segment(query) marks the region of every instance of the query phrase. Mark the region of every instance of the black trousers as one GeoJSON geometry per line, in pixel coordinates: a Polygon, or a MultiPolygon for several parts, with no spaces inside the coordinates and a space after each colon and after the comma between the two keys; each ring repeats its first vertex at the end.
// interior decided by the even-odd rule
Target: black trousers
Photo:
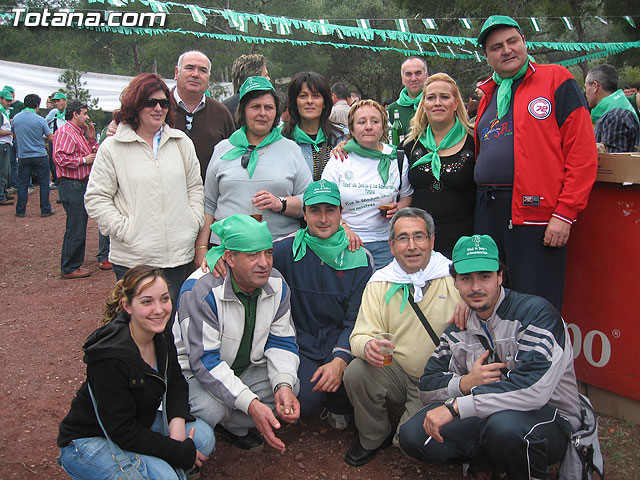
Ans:
{"type": "Polygon", "coordinates": [[[543,243],[546,225],[511,225],[511,190],[493,189],[479,186],[477,195],[474,231],[478,234],[486,234],[491,236],[497,244],[500,254],[500,260],[507,265],[508,269],[504,278],[504,285],[513,290],[546,298],[560,312],[562,307],[566,262],[566,248],[546,247],[543,243]]]}
{"type": "Polygon", "coordinates": [[[399,434],[400,447],[407,455],[429,463],[469,463],[469,475],[487,471],[506,472],[510,480],[548,479],[549,475],[547,466],[559,462],[564,456],[571,428],[568,422],[558,414],[556,409],[547,405],[540,410],[527,412],[510,410],[499,412],[485,418],[474,417],[463,419],[455,418],[440,430],[445,442],[439,443],[433,439],[425,447],[424,443],[428,437],[423,427],[426,412],[443,404],[436,403],[422,409],[400,427],[399,434]]]}

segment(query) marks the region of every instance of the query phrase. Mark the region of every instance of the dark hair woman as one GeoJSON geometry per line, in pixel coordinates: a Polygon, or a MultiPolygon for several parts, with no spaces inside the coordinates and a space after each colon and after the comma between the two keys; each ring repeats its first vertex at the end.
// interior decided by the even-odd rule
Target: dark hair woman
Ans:
{"type": "Polygon", "coordinates": [[[117,283],[106,303],[102,326],[90,335],[83,346],[87,368],[87,378],[78,391],[69,412],[60,424],[58,442],[60,449],[60,464],[72,479],[98,479],[115,478],[120,471],[120,463],[113,459],[114,454],[105,435],[116,445],[115,455],[124,453],[144,479],[179,479],[182,472],[175,469],[188,470],[200,467],[215,445],[213,431],[206,423],[191,416],[188,400],[188,385],[181,372],[172,335],[164,331],[172,310],[167,282],[160,269],[145,265],[132,267],[117,283]]]}
{"type": "Polygon", "coordinates": [[[300,146],[303,155],[311,171],[314,181],[319,180],[330,157],[331,150],[344,139],[347,131],[329,119],[333,105],[330,86],[326,79],[321,75],[315,72],[299,72],[292,79],[288,88],[288,105],[289,119],[282,128],[282,135],[293,140],[300,146]]]}

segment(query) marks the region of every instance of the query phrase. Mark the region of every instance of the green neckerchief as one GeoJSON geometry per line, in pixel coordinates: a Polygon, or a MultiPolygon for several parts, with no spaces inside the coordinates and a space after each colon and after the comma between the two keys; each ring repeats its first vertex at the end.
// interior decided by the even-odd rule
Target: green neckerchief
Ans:
{"type": "Polygon", "coordinates": [[[37,114],[36,110],[32,108],[24,108],[23,111],[30,111],[37,114]]]}
{"type": "Polygon", "coordinates": [[[637,115],[632,106],[624,94],[622,89],[619,89],[601,100],[591,111],[591,119],[594,126],[600,118],[611,110],[616,109],[623,109],[631,111],[638,121],[637,115]]]}
{"type": "Polygon", "coordinates": [[[378,165],[378,170],[383,180],[383,184],[387,183],[389,176],[389,170],[391,162],[390,159],[396,155],[396,147],[392,146],[393,150],[391,153],[387,154],[382,153],[381,151],[369,149],[361,146],[352,138],[347,142],[343,148],[346,152],[350,153],[352,152],[366,158],[376,159],[379,160],[378,165]]]}
{"type": "Polygon", "coordinates": [[[231,368],[237,376],[241,375],[250,365],[250,357],[255,328],[257,305],[258,298],[261,292],[261,288],[256,289],[250,294],[242,290],[237,284],[232,272],[228,272],[231,278],[233,291],[238,299],[242,304],[244,308],[244,325],[243,334],[237,351],[236,356],[231,368]]]}
{"type": "Polygon", "coordinates": [[[496,72],[493,73],[492,78],[499,86],[497,93],[497,118],[500,119],[506,115],[510,107],[512,92],[512,86],[514,81],[522,77],[526,72],[529,65],[529,59],[527,59],[521,68],[513,77],[504,79],[498,76],[496,72]]]}
{"type": "Polygon", "coordinates": [[[414,163],[411,168],[424,164],[431,163],[431,168],[433,175],[438,182],[440,180],[441,160],[438,151],[452,147],[461,141],[467,133],[461,121],[456,117],[452,127],[442,140],[437,146],[430,124],[419,139],[419,142],[430,151],[414,163]]]}
{"type": "Polygon", "coordinates": [[[66,114],[66,109],[62,112],[61,113],[58,109],[58,113],[55,115],[55,119],[56,118],[67,121],[66,120],[65,116],[66,114]]]}
{"type": "Polygon", "coordinates": [[[9,117],[9,113],[4,107],[1,103],[0,106],[0,113],[4,114],[8,117],[7,118],[9,117]]]}
{"type": "MultiPolygon", "coordinates": [[[[229,141],[234,147],[223,155],[222,155],[221,159],[226,160],[232,160],[242,155],[249,150],[248,148],[250,145],[247,139],[245,126],[244,126],[237,130],[229,137],[229,141]]],[[[251,153],[248,164],[247,169],[250,178],[252,177],[258,161],[258,149],[273,143],[283,138],[279,129],[274,128],[260,143],[251,153]]]]}
{"type": "Polygon", "coordinates": [[[335,270],[349,270],[368,265],[366,253],[362,247],[357,250],[352,252],[347,249],[349,242],[343,227],[341,225],[337,232],[328,239],[321,239],[311,235],[308,232],[308,227],[304,229],[299,229],[295,234],[292,246],[292,252],[294,256],[294,262],[301,260],[306,254],[308,246],[322,261],[335,270]]]}
{"type": "Polygon", "coordinates": [[[402,313],[408,300],[410,294],[410,290],[411,284],[400,284],[394,283],[389,289],[385,295],[385,303],[388,304],[393,295],[400,289],[403,288],[403,295],[400,309],[400,313],[402,313]]]}
{"type": "Polygon", "coordinates": [[[314,140],[305,132],[296,124],[292,133],[292,138],[296,143],[301,144],[311,144],[317,153],[320,150],[318,145],[327,140],[322,128],[319,129],[315,140],[314,140]]]}
{"type": "Polygon", "coordinates": [[[417,110],[418,105],[422,98],[422,91],[416,98],[411,98],[408,94],[406,87],[400,92],[399,97],[397,101],[398,105],[405,107],[413,107],[414,110],[417,110]]]}

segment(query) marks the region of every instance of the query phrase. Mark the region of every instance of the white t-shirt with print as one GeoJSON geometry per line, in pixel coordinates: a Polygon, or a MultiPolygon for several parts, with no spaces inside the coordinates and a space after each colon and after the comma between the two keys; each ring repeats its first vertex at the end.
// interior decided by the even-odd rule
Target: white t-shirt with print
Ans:
{"type": "MultiPolygon", "coordinates": [[[[337,183],[339,187],[343,209],[342,217],[352,230],[359,235],[363,242],[380,241],[388,240],[388,228],[389,220],[380,215],[378,206],[396,201],[400,184],[397,160],[395,156],[391,157],[388,182],[383,186],[381,177],[378,171],[378,160],[363,157],[351,152],[344,161],[332,157],[327,164],[321,178],[337,183]]],[[[408,179],[408,166],[406,156],[403,161],[402,182],[400,193],[400,198],[412,195],[413,191],[408,179]]],[[[392,148],[384,143],[382,153],[388,154],[392,152],[392,148]]]]}

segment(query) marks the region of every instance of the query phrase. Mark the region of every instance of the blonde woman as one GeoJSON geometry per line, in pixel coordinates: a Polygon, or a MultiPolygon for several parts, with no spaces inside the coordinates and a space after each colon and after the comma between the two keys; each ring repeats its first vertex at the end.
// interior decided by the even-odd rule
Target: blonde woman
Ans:
{"type": "Polygon", "coordinates": [[[472,234],[475,207],[476,185],[474,181],[475,156],[474,151],[473,129],[469,124],[467,113],[456,82],[447,74],[438,73],[429,77],[425,83],[421,101],[411,122],[411,130],[404,143],[404,149],[409,161],[408,179],[414,189],[413,206],[426,210],[433,216],[437,230],[435,249],[450,258],[454,244],[462,236],[472,234]]]}
{"type": "Polygon", "coordinates": [[[358,246],[362,243],[371,253],[374,259],[376,269],[384,267],[393,260],[388,241],[388,229],[389,221],[398,210],[411,204],[412,189],[407,177],[407,164],[405,159],[401,174],[399,170],[395,147],[381,142],[382,138],[386,138],[387,112],[379,103],[368,99],[353,104],[348,117],[348,125],[351,139],[342,147],[348,156],[343,160],[332,156],[325,168],[321,178],[335,182],[339,188],[343,209],[341,222],[351,242],[350,249],[354,246],[353,238],[358,246]]]}

